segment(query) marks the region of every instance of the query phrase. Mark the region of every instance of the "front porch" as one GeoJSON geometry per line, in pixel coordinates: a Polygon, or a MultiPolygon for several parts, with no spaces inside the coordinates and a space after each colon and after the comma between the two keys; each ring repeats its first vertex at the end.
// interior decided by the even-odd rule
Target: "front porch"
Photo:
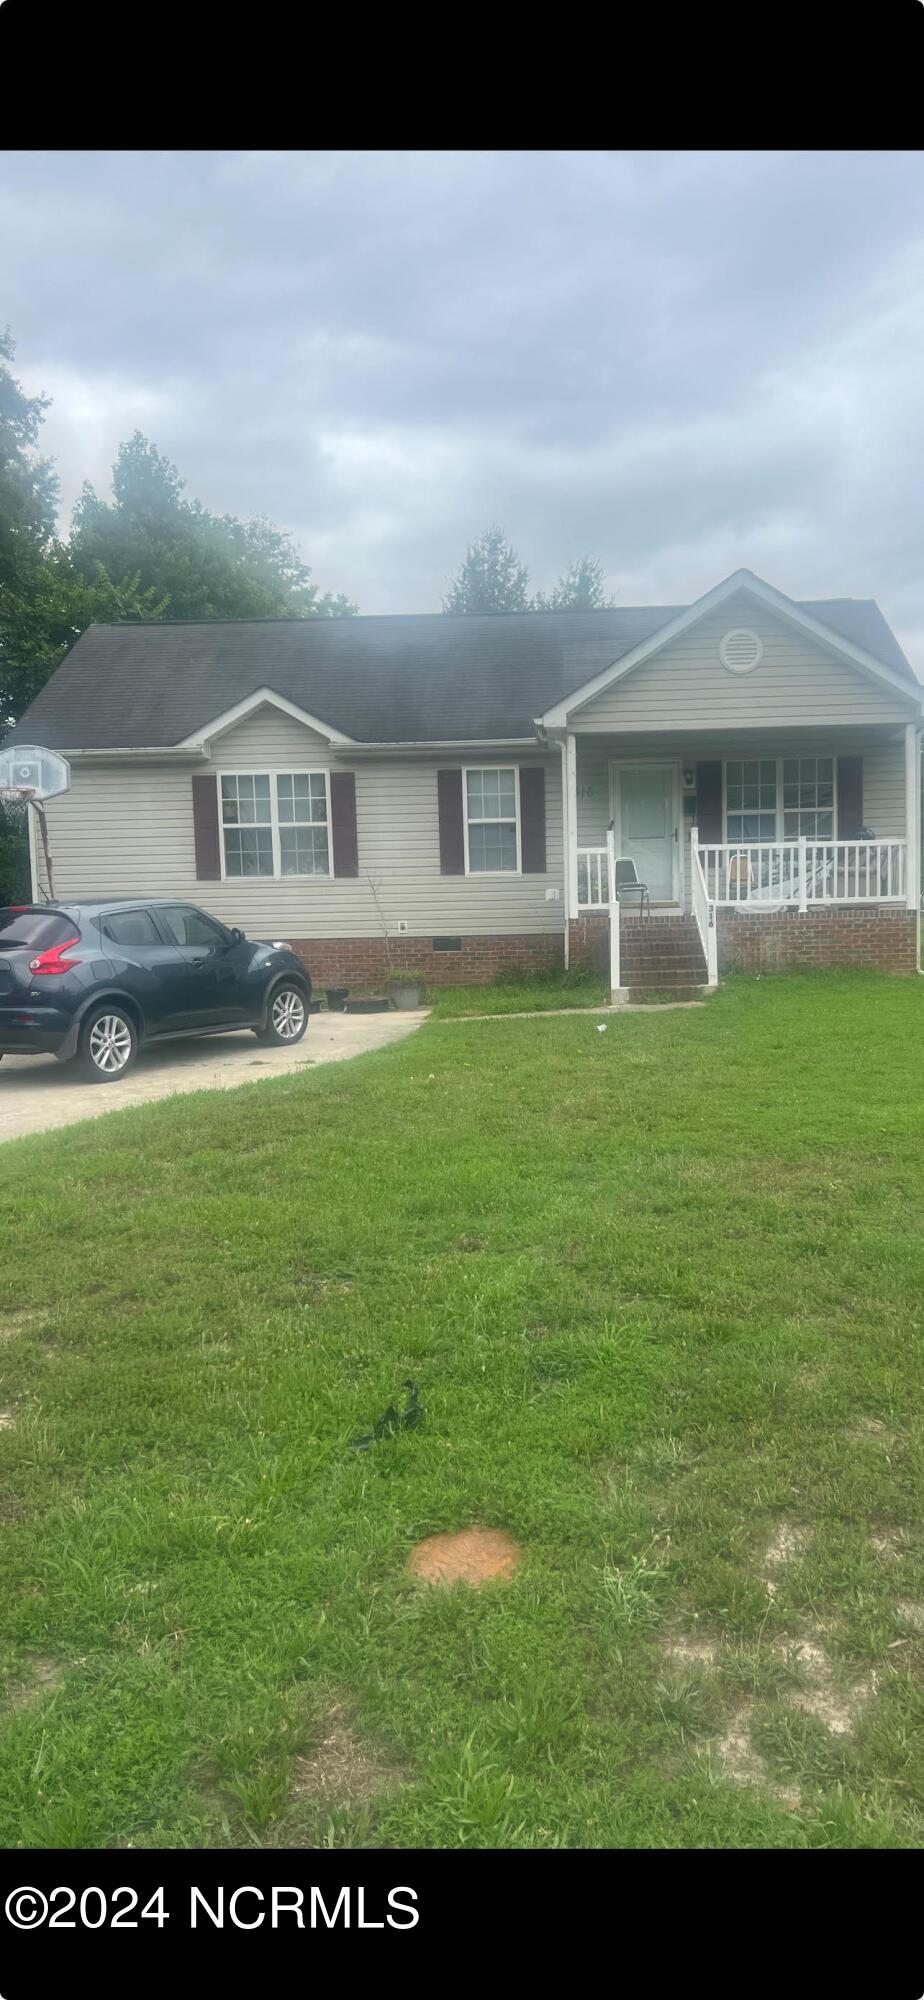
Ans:
{"type": "Polygon", "coordinates": [[[859,966],[912,974],[919,963],[920,783],[916,726],[855,730],[778,732],[771,746],[765,738],[627,739],[575,732],[566,745],[569,962],[608,966],[614,1000],[654,989],[713,990],[722,970],[769,971],[801,966],[859,966]],[[615,894],[613,864],[619,858],[632,860],[651,894],[651,916],[615,894]]]}

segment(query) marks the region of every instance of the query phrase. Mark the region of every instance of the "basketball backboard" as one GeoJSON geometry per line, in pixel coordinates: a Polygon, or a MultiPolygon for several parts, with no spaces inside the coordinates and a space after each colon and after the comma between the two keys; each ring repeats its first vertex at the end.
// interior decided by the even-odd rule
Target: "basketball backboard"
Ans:
{"type": "Polygon", "coordinates": [[[27,792],[39,800],[49,799],[69,790],[71,778],[70,764],[55,751],[38,746],[23,744],[17,744],[0,751],[0,792],[7,790],[27,792]]]}

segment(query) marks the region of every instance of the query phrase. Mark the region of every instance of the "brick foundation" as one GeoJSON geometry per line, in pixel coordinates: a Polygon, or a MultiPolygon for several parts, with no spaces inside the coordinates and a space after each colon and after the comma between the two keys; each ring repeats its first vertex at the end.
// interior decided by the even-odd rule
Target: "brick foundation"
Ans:
{"type": "MultiPolygon", "coordinates": [[[[562,932],[531,934],[462,936],[460,951],[433,951],[432,938],[390,937],[388,947],[392,971],[419,972],[426,987],[487,984],[507,976],[514,977],[562,969],[564,958],[564,942],[562,932]]],[[[337,985],[374,988],[383,984],[390,968],[384,938],[334,939],[291,939],[292,948],[304,959],[316,989],[337,985]]]]}
{"type": "Polygon", "coordinates": [[[571,970],[593,970],[609,972],[609,922],[607,913],[595,913],[570,920],[569,929],[569,956],[571,970]]]}
{"type": "Polygon", "coordinates": [[[880,906],[865,908],[847,905],[828,909],[758,915],[751,911],[719,909],[717,913],[719,971],[758,973],[804,969],[860,968],[901,975],[914,974],[917,970],[915,913],[906,909],[891,909],[880,906]]]}
{"type": "MultiPolygon", "coordinates": [[[[903,908],[842,906],[805,912],[760,913],[720,908],[717,912],[719,974],[735,970],[752,974],[803,969],[862,968],[909,976],[917,971],[915,913],[903,908]]],[[[593,912],[570,923],[570,961],[573,969],[609,970],[608,916],[593,912]]],[[[654,915],[651,925],[682,925],[684,918],[654,915]]],[[[623,935],[641,921],[623,916],[623,935]]]]}

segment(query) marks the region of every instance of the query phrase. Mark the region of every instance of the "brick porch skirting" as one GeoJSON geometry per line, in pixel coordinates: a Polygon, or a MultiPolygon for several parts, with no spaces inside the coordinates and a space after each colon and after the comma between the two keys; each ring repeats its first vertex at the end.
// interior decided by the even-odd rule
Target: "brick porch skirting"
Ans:
{"type": "MultiPolygon", "coordinates": [[[[843,906],[806,912],[762,914],[744,910],[717,910],[719,973],[735,970],[752,973],[817,968],[864,968],[905,975],[917,972],[915,912],[900,908],[843,906]]],[[[609,962],[608,915],[595,912],[570,921],[570,960],[572,967],[608,971],[609,962]]],[[[654,917],[652,923],[677,922],[681,919],[654,917]]]]}
{"type": "Polygon", "coordinates": [[[758,973],[816,968],[862,968],[909,976],[917,971],[915,912],[902,908],[843,906],[824,909],[759,915],[751,911],[722,909],[717,910],[719,971],[758,973]]]}
{"type": "Polygon", "coordinates": [[[608,914],[596,912],[570,920],[569,928],[570,950],[570,967],[575,970],[593,970],[609,972],[609,925],[608,914]]]}
{"type": "MultiPolygon", "coordinates": [[[[432,938],[390,937],[388,945],[392,969],[419,972],[426,986],[443,986],[487,984],[501,978],[562,969],[564,960],[564,939],[561,931],[535,934],[462,935],[460,950],[434,951],[432,938]]],[[[373,988],[382,984],[389,970],[389,958],[383,938],[311,939],[292,938],[292,947],[305,961],[316,989],[337,985],[373,988]]]]}

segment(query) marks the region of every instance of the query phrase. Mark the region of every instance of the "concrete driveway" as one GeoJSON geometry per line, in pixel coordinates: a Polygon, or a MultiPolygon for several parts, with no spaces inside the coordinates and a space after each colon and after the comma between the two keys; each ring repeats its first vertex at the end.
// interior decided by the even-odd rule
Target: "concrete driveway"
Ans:
{"type": "Polygon", "coordinates": [[[427,1018],[428,1009],[361,1015],[322,1012],[311,1016],[306,1037],[292,1049],[263,1047],[251,1033],[224,1034],[196,1040],[170,1042],[143,1052],[124,1083],[84,1084],[74,1064],[59,1064],[53,1056],[5,1056],[0,1064],[0,1142],[183,1093],[206,1089],[228,1089],[381,1048],[406,1037],[427,1018]]]}

